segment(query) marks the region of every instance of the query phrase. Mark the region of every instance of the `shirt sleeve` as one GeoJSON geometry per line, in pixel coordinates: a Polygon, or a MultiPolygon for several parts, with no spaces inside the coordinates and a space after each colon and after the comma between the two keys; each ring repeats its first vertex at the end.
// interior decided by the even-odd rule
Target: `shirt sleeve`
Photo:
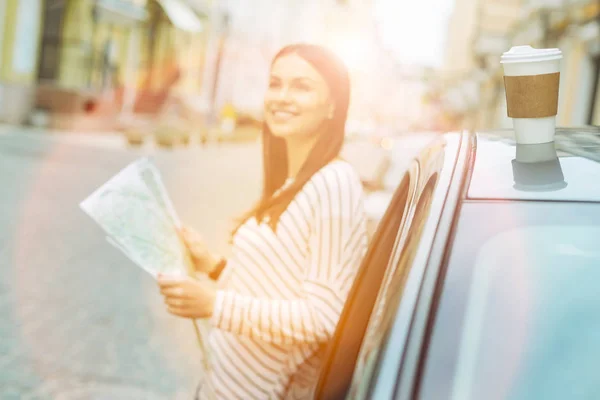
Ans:
{"type": "Polygon", "coordinates": [[[366,228],[359,211],[358,203],[361,199],[362,188],[357,189],[348,178],[336,171],[326,175],[315,176],[309,184],[314,184],[314,192],[318,200],[313,221],[309,241],[309,259],[302,287],[303,296],[293,299],[284,299],[258,298],[224,290],[218,291],[212,321],[220,329],[277,344],[289,344],[301,342],[325,342],[332,337],[357,270],[366,247],[366,228]]]}

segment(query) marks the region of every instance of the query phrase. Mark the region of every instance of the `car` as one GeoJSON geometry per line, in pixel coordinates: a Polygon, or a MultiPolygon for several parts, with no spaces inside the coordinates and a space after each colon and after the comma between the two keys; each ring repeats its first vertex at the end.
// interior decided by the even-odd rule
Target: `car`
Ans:
{"type": "Polygon", "coordinates": [[[348,298],[330,345],[326,348],[314,399],[421,399],[425,400],[534,399],[600,399],[600,380],[597,373],[600,356],[600,129],[558,129],[552,143],[528,145],[514,143],[512,130],[448,133],[435,138],[412,162],[397,187],[390,204],[375,233],[348,298]]]}

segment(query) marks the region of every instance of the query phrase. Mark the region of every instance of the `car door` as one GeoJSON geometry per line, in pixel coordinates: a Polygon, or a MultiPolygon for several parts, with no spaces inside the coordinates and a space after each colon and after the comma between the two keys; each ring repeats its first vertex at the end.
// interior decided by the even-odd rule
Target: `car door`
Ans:
{"type": "MultiPolygon", "coordinates": [[[[444,139],[428,146],[411,168],[413,177],[417,178],[415,191],[400,214],[397,198],[402,189],[400,185],[371,245],[351,292],[323,367],[315,398],[321,399],[362,398],[371,396],[371,377],[378,375],[377,367],[382,347],[386,343],[407,283],[411,281],[411,299],[416,297],[421,279],[408,279],[414,264],[422,265],[426,263],[427,255],[422,254],[422,236],[427,236],[426,244],[434,239],[436,228],[436,223],[442,208],[456,159],[460,139],[458,136],[449,147],[444,139]]],[[[408,331],[410,317],[403,328],[408,331]]],[[[416,275],[422,275],[423,271],[419,268],[416,275]]]]}
{"type": "Polygon", "coordinates": [[[348,397],[352,399],[361,399],[366,398],[372,389],[371,382],[371,377],[378,372],[378,364],[379,355],[386,342],[406,285],[408,275],[415,259],[425,224],[429,217],[434,192],[437,182],[437,174],[433,174],[419,196],[408,224],[409,228],[404,242],[392,256],[372,312],[356,364],[348,397]]]}
{"type": "Polygon", "coordinates": [[[418,186],[418,164],[413,162],[403,177],[382,220],[373,237],[366,255],[362,263],[341,316],[332,341],[327,350],[318,386],[315,395],[315,399],[338,399],[344,397],[352,378],[354,367],[373,307],[391,257],[396,247],[405,239],[406,223],[418,186]]]}

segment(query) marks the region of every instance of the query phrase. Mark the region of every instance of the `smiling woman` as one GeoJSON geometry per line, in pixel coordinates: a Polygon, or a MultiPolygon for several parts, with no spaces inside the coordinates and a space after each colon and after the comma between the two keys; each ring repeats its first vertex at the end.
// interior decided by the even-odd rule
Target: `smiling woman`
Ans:
{"type": "Polygon", "coordinates": [[[197,395],[199,399],[311,399],[317,381],[325,346],[329,344],[367,245],[367,227],[360,179],[349,163],[338,159],[344,137],[350,90],[348,74],[342,62],[331,52],[319,46],[301,44],[289,46],[279,52],[272,63],[269,84],[264,102],[263,158],[264,186],[260,201],[241,221],[232,238],[232,256],[226,261],[208,251],[196,234],[187,229],[183,235],[199,269],[217,281],[163,278],[158,281],[170,313],[184,318],[209,318],[213,328],[207,341],[211,356],[197,395]]]}
{"type": "Polygon", "coordinates": [[[317,137],[322,124],[325,119],[332,119],[334,106],[330,99],[329,89],[323,77],[306,61],[296,54],[292,54],[276,61],[273,66],[268,89],[265,98],[265,117],[272,132],[276,137],[299,136],[303,138],[307,135],[317,137]]]}

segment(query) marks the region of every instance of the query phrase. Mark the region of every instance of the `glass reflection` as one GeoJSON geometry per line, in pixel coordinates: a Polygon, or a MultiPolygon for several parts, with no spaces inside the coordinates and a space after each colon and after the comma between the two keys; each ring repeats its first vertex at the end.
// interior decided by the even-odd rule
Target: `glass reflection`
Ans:
{"type": "Polygon", "coordinates": [[[516,158],[512,160],[512,166],[514,183],[513,187],[517,190],[522,191],[556,191],[564,188],[567,186],[556,150],[554,142],[539,144],[516,144],[516,158]]]}

